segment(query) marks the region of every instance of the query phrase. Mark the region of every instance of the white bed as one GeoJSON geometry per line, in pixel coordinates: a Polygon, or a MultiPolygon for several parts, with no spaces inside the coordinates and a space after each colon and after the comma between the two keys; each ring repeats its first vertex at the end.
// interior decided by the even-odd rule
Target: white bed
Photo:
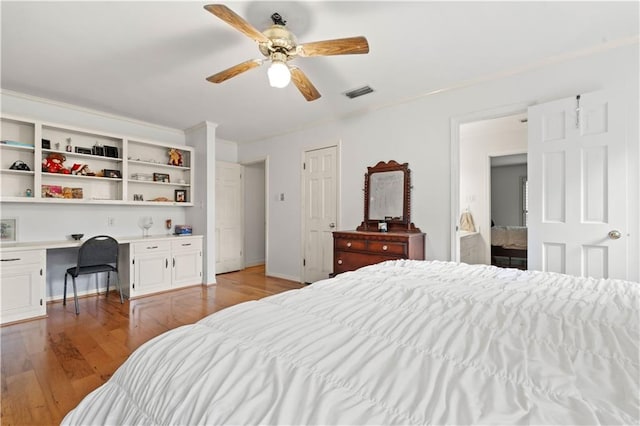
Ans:
{"type": "Polygon", "coordinates": [[[639,385],[639,284],[625,281],[584,279],[562,275],[444,262],[392,261],[351,272],[303,288],[225,309],[189,326],[178,328],[155,338],[135,351],[106,384],[91,393],[63,419],[63,424],[287,424],[499,424],[637,424],[640,420],[639,385]]]}

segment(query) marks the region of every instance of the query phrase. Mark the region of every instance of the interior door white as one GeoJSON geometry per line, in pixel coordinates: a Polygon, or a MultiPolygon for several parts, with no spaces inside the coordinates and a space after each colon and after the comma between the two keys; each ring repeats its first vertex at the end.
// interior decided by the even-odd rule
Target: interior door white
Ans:
{"type": "Polygon", "coordinates": [[[303,280],[310,283],[327,278],[333,269],[333,237],[332,233],[336,228],[337,206],[337,146],[305,152],[303,180],[304,184],[304,227],[303,280]]]}
{"type": "Polygon", "coordinates": [[[216,166],[216,205],[215,209],[216,215],[216,274],[243,269],[243,234],[242,230],[243,208],[242,181],[242,167],[240,164],[217,161],[216,166]]]}
{"type": "Polygon", "coordinates": [[[625,104],[621,95],[613,92],[596,92],[530,107],[528,116],[529,142],[529,269],[558,272],[581,276],[621,278],[627,278],[627,205],[625,197],[627,192],[626,145],[626,115],[625,104]]]}

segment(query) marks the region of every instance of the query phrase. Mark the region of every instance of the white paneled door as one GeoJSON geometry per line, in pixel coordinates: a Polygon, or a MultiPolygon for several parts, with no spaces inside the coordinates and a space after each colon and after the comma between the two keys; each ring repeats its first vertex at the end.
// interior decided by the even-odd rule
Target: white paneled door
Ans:
{"type": "Polygon", "coordinates": [[[328,278],[333,271],[333,237],[332,232],[336,230],[338,177],[337,172],[337,146],[305,152],[303,171],[304,199],[304,226],[303,281],[309,283],[328,278]]]}
{"type": "Polygon", "coordinates": [[[529,269],[558,272],[597,278],[627,278],[627,210],[626,111],[622,96],[611,92],[597,92],[551,102],[529,108],[528,118],[529,140],[529,269]]]}
{"type": "Polygon", "coordinates": [[[238,164],[218,161],[216,165],[216,187],[215,208],[216,216],[215,220],[216,226],[216,274],[243,269],[243,238],[242,225],[243,215],[242,166],[238,164]]]}

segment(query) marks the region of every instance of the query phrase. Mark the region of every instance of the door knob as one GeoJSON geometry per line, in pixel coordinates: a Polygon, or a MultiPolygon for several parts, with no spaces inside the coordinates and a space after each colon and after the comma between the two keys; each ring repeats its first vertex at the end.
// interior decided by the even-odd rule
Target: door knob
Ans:
{"type": "Polygon", "coordinates": [[[333,222],[329,224],[330,229],[331,228],[335,228],[336,224],[335,226],[335,222],[334,224],[333,222]]]}
{"type": "Polygon", "coordinates": [[[613,240],[616,240],[622,237],[620,231],[616,230],[613,230],[608,233],[608,237],[613,240]]]}

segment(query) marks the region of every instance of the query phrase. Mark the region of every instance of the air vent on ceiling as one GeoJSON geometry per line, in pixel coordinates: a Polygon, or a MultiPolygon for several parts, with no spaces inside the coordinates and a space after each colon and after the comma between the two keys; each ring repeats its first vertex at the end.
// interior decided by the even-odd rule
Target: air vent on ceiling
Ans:
{"type": "Polygon", "coordinates": [[[374,91],[371,87],[367,86],[363,86],[363,87],[352,90],[344,93],[344,95],[351,99],[352,99],[374,92],[374,91]]]}

